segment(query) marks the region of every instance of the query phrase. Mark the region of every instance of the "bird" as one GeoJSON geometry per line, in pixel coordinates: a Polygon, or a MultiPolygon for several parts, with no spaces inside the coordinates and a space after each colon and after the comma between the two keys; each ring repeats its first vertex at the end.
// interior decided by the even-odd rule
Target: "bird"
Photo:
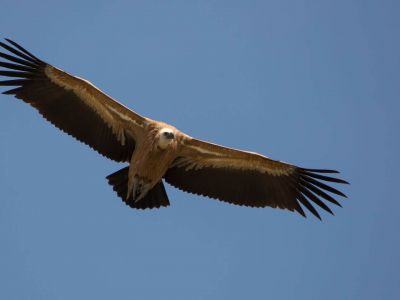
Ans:
{"type": "Polygon", "coordinates": [[[334,197],[347,197],[344,193],[333,187],[332,184],[349,184],[345,180],[338,178],[336,170],[304,168],[284,162],[272,159],[258,153],[234,149],[194,138],[171,125],[142,116],[113,99],[87,80],[72,75],[38,58],[20,45],[10,39],[4,39],[0,44],[0,73],[1,79],[0,86],[9,87],[1,94],[12,95],[28,104],[38,111],[42,117],[64,132],[87,145],[107,158],[119,162],[128,163],[125,167],[105,177],[109,184],[127,206],[137,209],[147,209],[165,207],[170,205],[164,182],[185,192],[237,205],[257,208],[268,207],[283,209],[295,212],[306,218],[305,209],[321,220],[319,212],[314,206],[333,215],[333,211],[327,204],[341,205],[334,197]]]}

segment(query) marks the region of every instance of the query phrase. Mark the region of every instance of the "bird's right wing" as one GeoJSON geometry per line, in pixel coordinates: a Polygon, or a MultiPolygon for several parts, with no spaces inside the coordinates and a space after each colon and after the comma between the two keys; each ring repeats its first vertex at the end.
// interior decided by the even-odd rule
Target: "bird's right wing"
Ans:
{"type": "Polygon", "coordinates": [[[13,95],[36,108],[43,117],[60,129],[93,148],[101,154],[116,161],[129,161],[135,148],[135,139],[144,129],[146,119],[125,107],[101,91],[88,81],[71,75],[42,61],[13,41],[6,39],[9,44],[0,42],[1,48],[8,50],[10,54],[0,52],[0,57],[4,59],[0,64],[4,69],[0,71],[1,76],[14,78],[13,79],[0,81],[0,86],[14,86],[15,88],[2,93],[13,95]]]}
{"type": "Polygon", "coordinates": [[[328,212],[334,214],[323,200],[340,205],[328,192],[341,196],[346,196],[341,192],[323,182],[338,183],[348,183],[341,179],[324,175],[328,173],[338,173],[337,171],[320,169],[307,169],[271,159],[257,153],[242,151],[187,137],[183,140],[180,152],[175,160],[167,171],[164,177],[168,183],[184,191],[210,197],[234,204],[255,207],[263,207],[267,206],[295,211],[305,216],[301,204],[317,217],[321,217],[311,203],[315,204],[328,212]]]}

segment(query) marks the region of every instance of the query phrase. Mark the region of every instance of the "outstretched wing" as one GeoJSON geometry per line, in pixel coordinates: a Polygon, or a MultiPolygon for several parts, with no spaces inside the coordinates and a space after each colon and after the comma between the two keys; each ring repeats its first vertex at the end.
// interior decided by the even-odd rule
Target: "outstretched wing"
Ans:
{"type": "Polygon", "coordinates": [[[0,81],[0,86],[13,86],[15,87],[2,93],[13,95],[36,108],[43,117],[60,129],[93,148],[101,154],[116,161],[129,161],[135,148],[135,137],[140,131],[146,119],[140,116],[114,100],[98,89],[88,81],[71,75],[44,62],[33,55],[13,41],[6,39],[8,44],[0,42],[0,46],[10,54],[0,52],[0,57],[5,60],[0,62],[0,67],[5,68],[0,70],[0,76],[9,77],[14,79],[0,81]]]}
{"type": "Polygon", "coordinates": [[[272,160],[256,153],[241,151],[217,145],[194,139],[189,138],[183,141],[181,153],[168,170],[164,177],[167,182],[181,190],[217,199],[234,204],[255,207],[263,207],[267,206],[295,211],[305,216],[301,204],[313,214],[320,219],[320,215],[311,203],[312,202],[332,214],[331,210],[322,200],[341,206],[328,192],[345,197],[343,193],[323,182],[348,183],[343,180],[321,174],[328,173],[339,173],[333,170],[306,169],[278,161],[272,160]]]}

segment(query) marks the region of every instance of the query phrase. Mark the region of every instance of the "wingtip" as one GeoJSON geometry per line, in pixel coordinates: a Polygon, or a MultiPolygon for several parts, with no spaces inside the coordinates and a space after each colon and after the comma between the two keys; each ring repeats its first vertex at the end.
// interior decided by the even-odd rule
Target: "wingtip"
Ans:
{"type": "Polygon", "coordinates": [[[9,44],[5,44],[1,42],[0,43],[4,49],[6,49],[11,52],[22,58],[23,58],[31,62],[42,63],[44,62],[42,61],[34,55],[28,51],[20,45],[12,40],[8,38],[4,38],[4,40],[9,44]]]}
{"type": "MultiPolygon", "coordinates": [[[[307,215],[305,213],[303,214],[297,211],[301,217],[305,218],[303,219],[308,219],[307,215]]],[[[320,215],[315,215],[313,212],[312,215],[316,217],[321,223],[322,221],[322,217],[321,219],[320,215]]],[[[332,214],[333,216],[333,213],[332,214]]]]}
{"type": "Polygon", "coordinates": [[[305,168],[301,168],[301,170],[315,173],[327,173],[336,174],[340,173],[339,171],[331,169],[321,169],[305,168]]]}
{"type": "Polygon", "coordinates": [[[17,43],[11,39],[9,38],[4,38],[4,40],[8,42],[8,43],[12,45],[16,45],[17,43]]]}
{"type": "Polygon", "coordinates": [[[297,205],[294,209],[294,211],[295,211],[301,215],[302,217],[307,218],[307,217],[304,211],[301,206],[297,203],[297,205]]]}

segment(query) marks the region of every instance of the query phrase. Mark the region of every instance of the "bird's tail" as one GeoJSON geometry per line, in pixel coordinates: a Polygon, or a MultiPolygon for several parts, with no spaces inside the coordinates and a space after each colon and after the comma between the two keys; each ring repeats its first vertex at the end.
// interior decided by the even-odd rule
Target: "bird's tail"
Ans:
{"type": "Polygon", "coordinates": [[[141,209],[152,208],[158,208],[162,206],[169,206],[169,201],[162,181],[158,182],[143,198],[136,202],[135,201],[132,195],[126,200],[128,189],[128,177],[129,167],[126,167],[106,177],[109,183],[113,188],[113,189],[124,202],[129,206],[133,208],[141,209]]]}

